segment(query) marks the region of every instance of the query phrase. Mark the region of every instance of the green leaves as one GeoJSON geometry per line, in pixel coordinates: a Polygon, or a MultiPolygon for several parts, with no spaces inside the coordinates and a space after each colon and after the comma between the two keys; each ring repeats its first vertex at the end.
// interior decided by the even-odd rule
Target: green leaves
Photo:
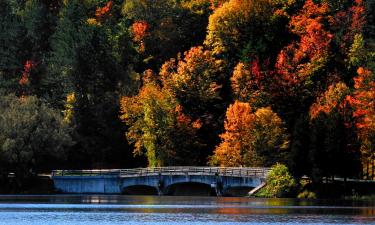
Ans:
{"type": "Polygon", "coordinates": [[[1,164],[2,169],[16,172],[17,176],[22,176],[36,173],[46,169],[51,169],[53,162],[64,159],[66,149],[74,144],[71,137],[72,130],[68,125],[63,122],[63,119],[59,112],[50,108],[44,103],[32,96],[28,97],[18,98],[12,95],[0,97],[0,159],[5,160],[1,164]]]}
{"type": "Polygon", "coordinates": [[[295,189],[297,185],[295,180],[294,179],[290,174],[287,167],[285,165],[281,164],[275,164],[271,169],[267,177],[266,183],[265,190],[261,191],[261,196],[264,197],[287,197],[291,195],[295,189]]]}

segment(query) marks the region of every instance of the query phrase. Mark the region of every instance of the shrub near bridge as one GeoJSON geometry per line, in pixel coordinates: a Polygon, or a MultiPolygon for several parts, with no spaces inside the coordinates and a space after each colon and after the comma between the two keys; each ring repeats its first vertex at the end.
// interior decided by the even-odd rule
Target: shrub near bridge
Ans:
{"type": "Polygon", "coordinates": [[[271,170],[268,175],[267,180],[267,184],[257,195],[257,196],[262,197],[287,197],[291,195],[293,193],[297,186],[297,184],[295,180],[289,172],[287,167],[285,165],[277,163],[277,164],[272,167],[271,170]]]}

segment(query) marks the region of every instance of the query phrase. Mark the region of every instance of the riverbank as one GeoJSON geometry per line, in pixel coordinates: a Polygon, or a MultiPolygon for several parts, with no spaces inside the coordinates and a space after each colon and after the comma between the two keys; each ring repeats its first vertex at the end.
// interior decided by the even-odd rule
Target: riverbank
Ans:
{"type": "Polygon", "coordinates": [[[50,177],[46,176],[42,176],[40,177],[34,177],[21,180],[21,181],[14,178],[4,179],[0,180],[1,185],[0,186],[0,194],[58,194],[54,187],[53,181],[50,177]]]}
{"type": "Polygon", "coordinates": [[[317,198],[334,199],[347,199],[351,198],[353,199],[360,196],[370,196],[375,195],[375,182],[368,182],[364,181],[360,182],[356,181],[329,181],[331,182],[317,183],[310,183],[304,186],[300,192],[310,193],[314,193],[317,198]]]}

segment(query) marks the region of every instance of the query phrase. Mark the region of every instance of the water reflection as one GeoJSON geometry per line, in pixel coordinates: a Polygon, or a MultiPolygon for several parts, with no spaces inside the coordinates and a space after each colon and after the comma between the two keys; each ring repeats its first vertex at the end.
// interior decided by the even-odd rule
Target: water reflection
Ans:
{"type": "Polygon", "coordinates": [[[316,200],[280,199],[221,198],[203,197],[174,197],[140,196],[73,195],[60,195],[56,196],[0,196],[0,225],[5,224],[64,224],[121,224],[128,223],[137,225],[142,224],[153,224],[157,222],[164,224],[215,224],[219,223],[230,224],[256,224],[260,223],[275,224],[328,224],[366,224],[375,223],[375,202],[371,201],[316,200]]]}

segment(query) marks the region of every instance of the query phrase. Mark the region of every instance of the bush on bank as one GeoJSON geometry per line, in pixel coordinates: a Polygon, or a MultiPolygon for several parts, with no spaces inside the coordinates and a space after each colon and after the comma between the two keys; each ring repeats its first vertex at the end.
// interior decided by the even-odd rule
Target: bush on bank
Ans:
{"type": "Polygon", "coordinates": [[[268,175],[266,182],[268,184],[256,195],[259,197],[279,197],[277,198],[285,197],[289,197],[293,195],[297,187],[297,184],[295,180],[289,172],[288,168],[285,165],[277,163],[276,165],[272,166],[271,170],[268,175]]]}

